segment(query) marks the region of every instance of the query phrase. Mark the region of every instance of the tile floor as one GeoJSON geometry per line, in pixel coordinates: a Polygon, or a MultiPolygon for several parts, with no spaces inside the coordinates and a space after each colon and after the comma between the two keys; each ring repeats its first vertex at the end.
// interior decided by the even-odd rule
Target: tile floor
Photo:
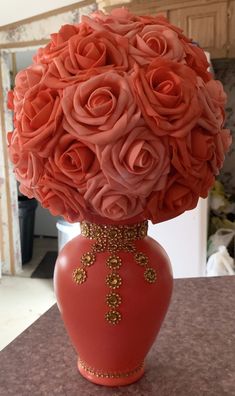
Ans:
{"type": "Polygon", "coordinates": [[[53,283],[52,279],[34,279],[30,278],[32,273],[48,250],[57,250],[57,239],[51,238],[34,238],[34,252],[32,260],[23,266],[22,272],[16,276],[3,276],[0,280],[0,351],[37,319],[55,303],[55,297],[53,289],[53,283]]]}

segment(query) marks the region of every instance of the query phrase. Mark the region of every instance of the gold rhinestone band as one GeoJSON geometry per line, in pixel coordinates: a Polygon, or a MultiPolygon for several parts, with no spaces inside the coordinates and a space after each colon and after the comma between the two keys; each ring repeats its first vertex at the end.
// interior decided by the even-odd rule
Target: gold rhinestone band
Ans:
{"type": "Polygon", "coordinates": [[[139,372],[143,367],[143,363],[142,363],[137,367],[134,369],[127,372],[113,372],[109,373],[102,370],[97,370],[93,368],[88,365],[83,361],[80,358],[79,360],[79,364],[82,368],[84,370],[90,374],[93,375],[98,378],[105,378],[114,379],[123,378],[127,378],[139,372]]]}
{"type": "Polygon", "coordinates": [[[112,225],[99,225],[92,223],[87,222],[82,220],[81,225],[81,234],[85,237],[90,239],[101,240],[105,239],[112,240],[114,244],[119,240],[132,241],[136,240],[143,239],[147,236],[148,226],[148,222],[146,221],[132,225],[120,225],[116,226],[112,225]]]}

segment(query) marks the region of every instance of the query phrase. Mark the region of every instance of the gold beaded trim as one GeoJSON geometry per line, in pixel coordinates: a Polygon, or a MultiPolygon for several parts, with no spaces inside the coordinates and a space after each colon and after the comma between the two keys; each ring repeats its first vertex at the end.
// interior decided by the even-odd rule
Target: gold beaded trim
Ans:
{"type": "Polygon", "coordinates": [[[98,378],[118,379],[119,378],[127,378],[139,372],[143,367],[143,363],[142,363],[137,367],[134,369],[127,372],[113,372],[109,373],[102,370],[96,370],[96,369],[91,367],[84,362],[83,360],[79,359],[79,364],[82,368],[84,370],[90,374],[98,378]]]}
{"type": "Polygon", "coordinates": [[[132,253],[137,264],[144,268],[144,277],[145,281],[151,284],[155,283],[157,278],[156,270],[150,267],[148,256],[143,252],[137,251],[134,242],[137,240],[143,239],[147,236],[148,225],[147,221],[133,225],[122,225],[118,226],[108,225],[99,225],[83,221],[81,224],[81,234],[85,237],[96,241],[95,242],[90,251],[83,254],[80,259],[81,266],[73,271],[73,281],[79,285],[83,284],[87,279],[87,269],[94,264],[96,258],[96,254],[102,252],[107,252],[111,253],[105,262],[110,271],[106,277],[106,286],[110,289],[107,295],[105,301],[109,309],[105,314],[105,319],[109,324],[116,325],[121,321],[122,315],[117,308],[119,308],[122,302],[121,295],[115,291],[121,288],[122,282],[122,278],[118,272],[122,265],[122,258],[116,253],[123,251],[132,253]]]}
{"type": "Polygon", "coordinates": [[[148,226],[148,222],[146,221],[137,224],[131,225],[120,225],[116,226],[112,225],[98,225],[94,223],[90,223],[82,220],[81,225],[81,235],[87,238],[97,240],[101,239],[102,241],[107,239],[113,243],[120,241],[132,241],[136,240],[143,239],[147,236],[148,226]]]}

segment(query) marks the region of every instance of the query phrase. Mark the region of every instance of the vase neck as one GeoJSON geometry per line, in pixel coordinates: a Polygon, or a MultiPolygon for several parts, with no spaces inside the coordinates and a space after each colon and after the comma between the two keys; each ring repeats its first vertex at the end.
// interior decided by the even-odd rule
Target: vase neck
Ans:
{"type": "Polygon", "coordinates": [[[148,222],[146,221],[141,222],[134,224],[128,225],[130,224],[122,225],[108,225],[92,223],[85,221],[81,221],[81,234],[86,238],[94,240],[107,240],[118,241],[122,240],[130,242],[133,241],[143,239],[147,236],[148,226],[148,222]]]}

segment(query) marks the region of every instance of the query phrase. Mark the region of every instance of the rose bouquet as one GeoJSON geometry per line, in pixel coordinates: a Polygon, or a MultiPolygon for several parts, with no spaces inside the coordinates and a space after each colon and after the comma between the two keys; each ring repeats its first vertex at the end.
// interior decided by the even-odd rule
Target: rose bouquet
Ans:
{"type": "Polygon", "coordinates": [[[155,223],[172,218],[196,206],[199,197],[206,197],[223,163],[225,153],[229,147],[231,140],[229,131],[223,128],[226,96],[220,82],[213,79],[208,70],[208,64],[204,52],[183,35],[182,31],[171,24],[162,16],[150,17],[133,15],[123,8],[114,10],[108,15],[98,12],[83,18],[80,24],[63,26],[58,33],[52,34],[49,44],[36,52],[33,65],[17,73],[14,91],[9,94],[9,105],[14,111],[14,131],[8,134],[9,150],[21,192],[29,197],[35,197],[54,215],[60,215],[71,222],[102,217],[114,221],[120,221],[132,218],[149,219],[155,223]]]}

